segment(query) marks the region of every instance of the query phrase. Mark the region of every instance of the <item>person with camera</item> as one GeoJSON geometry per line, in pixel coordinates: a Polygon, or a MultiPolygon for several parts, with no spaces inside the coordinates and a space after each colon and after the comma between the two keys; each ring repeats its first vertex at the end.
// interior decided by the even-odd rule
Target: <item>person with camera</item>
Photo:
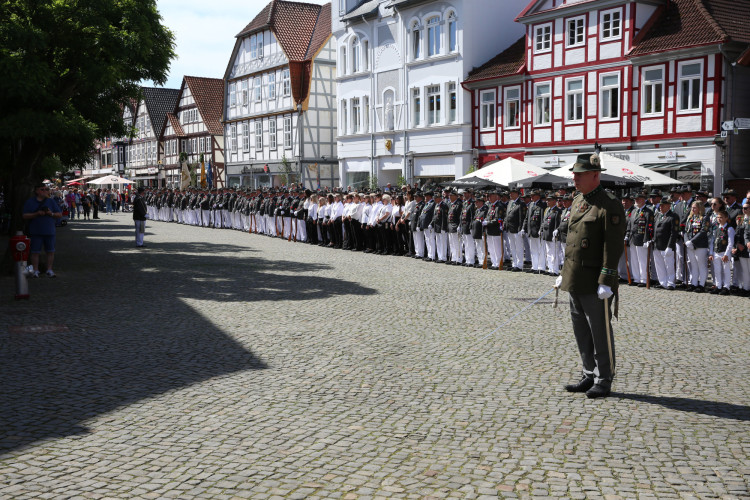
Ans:
{"type": "Polygon", "coordinates": [[[30,258],[32,267],[31,278],[39,278],[38,261],[43,246],[47,256],[47,268],[46,275],[51,278],[56,277],[53,268],[55,252],[55,219],[62,218],[62,212],[59,206],[50,196],[50,188],[40,183],[34,189],[34,196],[26,201],[23,208],[23,219],[28,222],[27,233],[31,240],[30,251],[30,258]]]}

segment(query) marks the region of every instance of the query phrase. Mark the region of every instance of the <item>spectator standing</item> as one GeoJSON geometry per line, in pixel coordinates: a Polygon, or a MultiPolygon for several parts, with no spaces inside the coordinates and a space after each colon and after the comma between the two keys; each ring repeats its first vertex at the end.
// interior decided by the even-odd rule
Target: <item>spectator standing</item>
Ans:
{"type": "Polygon", "coordinates": [[[143,187],[139,187],[133,203],[133,219],[135,224],[136,240],[136,247],[143,248],[147,245],[144,244],[145,227],[147,208],[143,195],[144,189],[143,187]]]}
{"type": "Polygon", "coordinates": [[[50,196],[50,188],[40,183],[34,189],[34,196],[26,201],[23,208],[23,219],[29,222],[28,227],[28,234],[31,240],[30,257],[32,268],[31,278],[39,278],[38,261],[43,246],[47,256],[47,269],[46,274],[51,278],[56,277],[53,268],[55,252],[55,220],[63,217],[59,206],[50,196]]]}
{"type": "Polygon", "coordinates": [[[107,189],[104,198],[106,210],[106,214],[111,215],[112,213],[113,194],[110,189],[107,189]]]}

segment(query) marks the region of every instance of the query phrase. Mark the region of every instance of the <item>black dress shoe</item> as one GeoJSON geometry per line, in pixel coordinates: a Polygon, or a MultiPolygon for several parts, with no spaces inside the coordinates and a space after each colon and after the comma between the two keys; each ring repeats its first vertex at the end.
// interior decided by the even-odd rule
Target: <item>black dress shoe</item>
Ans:
{"type": "Polygon", "coordinates": [[[719,295],[726,296],[730,295],[730,290],[725,288],[723,288],[719,293],[719,295]]]}
{"type": "Polygon", "coordinates": [[[689,292],[690,292],[694,291],[696,287],[692,286],[694,285],[689,285],[684,289],[689,292]]]}
{"type": "Polygon", "coordinates": [[[607,397],[611,393],[611,388],[609,385],[599,384],[595,384],[592,388],[586,391],[586,396],[591,399],[607,397]]]}
{"type": "Polygon", "coordinates": [[[674,291],[675,289],[675,287],[673,286],[669,286],[665,288],[667,289],[665,290],[674,291]]]}
{"type": "Polygon", "coordinates": [[[637,286],[643,288],[647,287],[646,286],[646,284],[644,283],[638,283],[637,286]]]}
{"type": "Polygon", "coordinates": [[[569,392],[586,392],[594,386],[594,381],[593,377],[589,377],[583,376],[577,383],[573,384],[569,384],[564,386],[565,390],[569,392]]]}
{"type": "Polygon", "coordinates": [[[705,292],[705,288],[702,286],[696,286],[694,290],[692,290],[696,293],[703,293],[705,292]]]}

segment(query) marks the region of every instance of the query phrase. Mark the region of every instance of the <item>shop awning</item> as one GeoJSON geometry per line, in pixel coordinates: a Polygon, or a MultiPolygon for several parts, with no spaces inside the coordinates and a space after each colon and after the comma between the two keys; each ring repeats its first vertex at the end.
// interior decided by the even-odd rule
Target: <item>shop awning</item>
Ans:
{"type": "Polygon", "coordinates": [[[686,163],[657,163],[643,164],[640,166],[656,171],[686,171],[701,170],[702,162],[690,162],[686,163]]]}

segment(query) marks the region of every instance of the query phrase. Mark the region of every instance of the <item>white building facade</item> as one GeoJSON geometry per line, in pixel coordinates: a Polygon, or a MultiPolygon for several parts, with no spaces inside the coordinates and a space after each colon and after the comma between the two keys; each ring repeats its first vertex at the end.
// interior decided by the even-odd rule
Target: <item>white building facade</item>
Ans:
{"type": "Polygon", "coordinates": [[[462,90],[461,83],[471,69],[492,57],[497,46],[506,47],[523,35],[523,28],[515,23],[506,13],[526,6],[526,0],[456,0],[436,1],[414,0],[372,0],[363,2],[340,0],[333,18],[333,33],[337,40],[337,84],[339,166],[342,185],[358,186],[395,184],[399,182],[441,182],[462,176],[476,163],[477,153],[472,147],[471,127],[472,107],[469,93],[462,90]]]}
{"type": "Polygon", "coordinates": [[[226,74],[223,116],[227,186],[267,187],[298,182],[310,187],[339,185],[337,171],[335,167],[335,43],[331,37],[330,4],[324,6],[276,0],[270,3],[238,36],[226,74]]]}

